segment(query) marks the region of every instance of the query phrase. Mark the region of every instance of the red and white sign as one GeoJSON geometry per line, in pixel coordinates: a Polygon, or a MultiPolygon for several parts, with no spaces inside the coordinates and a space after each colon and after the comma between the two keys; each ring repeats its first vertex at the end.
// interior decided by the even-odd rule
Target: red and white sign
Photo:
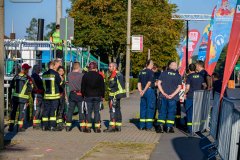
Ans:
{"type": "Polygon", "coordinates": [[[143,50],[143,36],[139,35],[141,36],[137,36],[135,35],[133,36],[132,37],[132,47],[131,48],[132,52],[142,52],[143,50]]]}

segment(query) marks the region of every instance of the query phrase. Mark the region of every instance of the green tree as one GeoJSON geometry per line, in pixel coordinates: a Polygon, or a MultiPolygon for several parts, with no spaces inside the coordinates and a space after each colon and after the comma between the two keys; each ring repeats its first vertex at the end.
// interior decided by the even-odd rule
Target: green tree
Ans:
{"type": "MultiPolygon", "coordinates": [[[[126,43],[127,8],[127,0],[81,0],[75,1],[73,0],[72,7],[69,11],[70,16],[75,19],[75,39],[74,44],[82,46],[91,46],[92,50],[96,50],[100,56],[109,55],[119,59],[121,52],[125,55],[126,43]]],[[[144,49],[143,53],[132,53],[131,56],[132,71],[135,75],[142,69],[147,58],[147,50],[151,48],[151,58],[160,66],[166,65],[169,60],[175,60],[177,57],[176,47],[179,41],[183,26],[183,22],[179,21],[175,21],[171,19],[172,13],[176,12],[176,5],[168,4],[166,0],[140,0],[132,0],[132,35],[143,35],[144,39],[144,49]]],[[[124,55],[122,60],[125,60],[124,55]]]]}
{"type": "Polygon", "coordinates": [[[54,22],[49,23],[51,24],[46,25],[47,34],[46,34],[44,38],[45,40],[49,40],[50,37],[54,32],[56,28],[56,23],[54,22]]]}
{"type": "Polygon", "coordinates": [[[30,22],[30,26],[27,28],[26,29],[27,36],[24,37],[28,40],[37,40],[38,26],[38,22],[36,18],[32,18],[32,20],[30,22]]]}

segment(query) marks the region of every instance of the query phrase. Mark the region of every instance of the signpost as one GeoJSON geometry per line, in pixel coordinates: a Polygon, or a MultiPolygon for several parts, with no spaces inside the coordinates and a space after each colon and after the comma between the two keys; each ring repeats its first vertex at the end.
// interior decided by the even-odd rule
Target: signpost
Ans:
{"type": "Polygon", "coordinates": [[[143,50],[143,36],[141,35],[138,36],[134,35],[132,37],[132,49],[131,47],[132,52],[142,52],[143,50]]]}

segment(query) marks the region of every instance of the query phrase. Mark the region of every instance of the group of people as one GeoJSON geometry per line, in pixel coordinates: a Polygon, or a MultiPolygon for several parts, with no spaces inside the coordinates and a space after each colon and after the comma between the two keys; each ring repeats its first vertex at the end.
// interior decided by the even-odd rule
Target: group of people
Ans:
{"type": "MultiPolygon", "coordinates": [[[[19,107],[19,115],[17,125],[17,132],[25,131],[27,125],[25,117],[26,117],[26,108],[30,106],[29,103],[30,95],[33,99],[33,129],[41,129],[44,131],[60,131],[65,128],[67,132],[71,131],[73,127],[72,122],[72,116],[76,106],[78,108],[79,122],[78,128],[82,132],[90,133],[92,129],[97,133],[101,133],[101,119],[100,112],[105,94],[105,89],[104,76],[98,70],[96,62],[90,62],[88,66],[88,71],[83,73],[81,70],[79,62],[74,62],[73,65],[72,72],[68,73],[65,79],[65,71],[61,59],[57,59],[48,63],[48,70],[42,74],[42,79],[40,76],[41,69],[39,65],[35,65],[33,68],[31,78],[28,74],[31,67],[27,63],[23,64],[21,72],[16,75],[11,82],[9,95],[12,97],[12,109],[10,119],[9,131],[11,132],[14,130],[16,114],[19,107]],[[69,96],[67,93],[66,88],[69,87],[69,96]],[[65,104],[67,104],[67,111],[65,111],[65,104]],[[94,117],[91,116],[94,112],[94,117]]],[[[109,66],[110,75],[109,80],[109,102],[110,118],[109,127],[103,131],[106,132],[112,132],[121,131],[122,119],[120,103],[120,99],[126,96],[125,86],[122,74],[117,69],[117,63],[110,63],[109,66]]]]}
{"type": "Polygon", "coordinates": [[[168,133],[174,133],[174,128],[177,108],[177,104],[179,100],[179,93],[182,87],[183,81],[187,82],[186,83],[185,96],[185,106],[187,117],[187,124],[188,132],[192,133],[192,125],[193,103],[193,97],[194,91],[199,90],[205,89],[210,90],[212,89],[212,81],[211,77],[204,68],[204,61],[197,61],[196,64],[191,63],[188,67],[188,71],[186,79],[184,80],[181,76],[178,71],[178,67],[176,62],[172,61],[169,62],[167,68],[160,73],[155,72],[153,60],[148,60],[144,69],[139,73],[138,88],[139,93],[141,97],[140,106],[140,123],[139,128],[140,130],[155,131],[158,133],[163,133],[164,131],[168,133]],[[156,131],[153,125],[155,120],[156,107],[158,111],[157,125],[156,123],[156,131]]]}

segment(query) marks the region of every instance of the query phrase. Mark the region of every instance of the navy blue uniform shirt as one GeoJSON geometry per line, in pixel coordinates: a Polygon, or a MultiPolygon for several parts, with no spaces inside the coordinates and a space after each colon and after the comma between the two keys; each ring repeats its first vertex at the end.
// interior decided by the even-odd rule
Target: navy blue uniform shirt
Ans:
{"type": "Polygon", "coordinates": [[[199,73],[204,79],[204,81],[207,85],[207,76],[210,76],[207,71],[203,69],[203,71],[202,69],[199,73]]]}
{"type": "MultiPolygon", "coordinates": [[[[163,71],[160,76],[159,79],[162,83],[161,84],[162,88],[166,94],[170,95],[177,89],[179,85],[182,85],[182,81],[181,76],[177,71],[171,70],[166,70],[168,71],[163,71]]],[[[173,98],[173,99],[178,101],[179,99],[179,94],[176,94],[173,98]]],[[[160,97],[165,97],[161,94],[163,93],[160,93],[160,97]]]]}
{"type": "Polygon", "coordinates": [[[190,86],[189,90],[187,94],[187,98],[192,99],[193,97],[193,95],[194,91],[199,90],[203,89],[202,88],[203,83],[205,82],[203,77],[198,73],[192,73],[187,76],[186,85],[190,85],[190,86]]]}
{"type": "Polygon", "coordinates": [[[147,69],[142,69],[144,70],[140,71],[139,75],[138,82],[141,83],[142,89],[144,89],[147,83],[150,82],[151,82],[151,86],[150,87],[154,88],[154,80],[155,82],[154,76],[154,72],[152,70],[145,68],[147,69]]]}

